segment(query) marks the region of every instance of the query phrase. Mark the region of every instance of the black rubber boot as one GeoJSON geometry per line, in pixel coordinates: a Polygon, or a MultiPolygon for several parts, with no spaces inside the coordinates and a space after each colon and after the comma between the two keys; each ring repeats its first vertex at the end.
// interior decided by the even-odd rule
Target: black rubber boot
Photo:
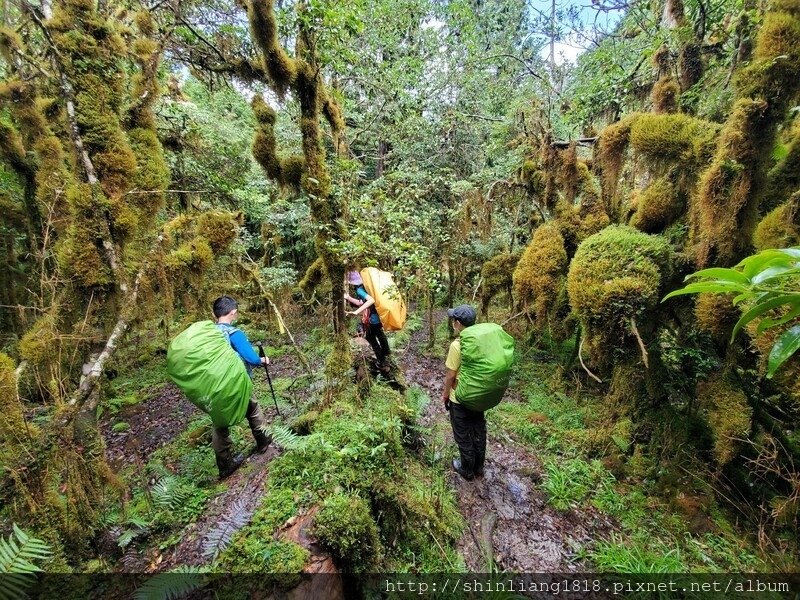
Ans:
{"type": "Polygon", "coordinates": [[[453,469],[466,480],[470,481],[474,479],[474,474],[463,469],[461,463],[460,459],[454,459],[452,463],[453,469]]]}
{"type": "Polygon", "coordinates": [[[219,479],[222,480],[228,477],[238,469],[244,461],[244,456],[240,454],[232,457],[228,451],[227,455],[216,455],[216,461],[219,472],[219,479]]]}
{"type": "Polygon", "coordinates": [[[256,452],[265,453],[268,449],[272,441],[272,437],[266,434],[262,431],[254,431],[254,437],[256,441],[256,452]]]}

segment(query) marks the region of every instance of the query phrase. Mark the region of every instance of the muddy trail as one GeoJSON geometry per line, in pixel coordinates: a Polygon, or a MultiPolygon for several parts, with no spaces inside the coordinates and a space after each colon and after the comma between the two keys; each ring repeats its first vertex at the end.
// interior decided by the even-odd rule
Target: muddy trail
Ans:
{"type": "MultiPolygon", "coordinates": [[[[465,480],[449,469],[449,457],[457,452],[449,422],[449,416],[440,399],[444,374],[443,359],[426,356],[427,324],[413,334],[407,347],[393,355],[406,384],[420,386],[430,398],[419,423],[431,431],[427,442],[432,444],[435,430],[444,434],[449,483],[454,487],[467,526],[458,544],[469,571],[554,572],[562,573],[585,571],[589,565],[575,558],[579,548],[612,526],[599,513],[589,510],[559,512],[546,504],[546,495],[540,488],[544,468],[535,455],[503,434],[496,438],[490,427],[484,476],[471,481],[465,480]]],[[[214,551],[211,540],[220,527],[242,528],[249,520],[264,494],[271,460],[280,454],[280,449],[274,445],[264,454],[252,453],[240,469],[225,481],[225,490],[210,500],[199,518],[184,527],[176,544],[163,550],[151,548],[140,552],[128,552],[118,561],[120,571],[158,572],[182,565],[203,565],[209,563],[214,551]]],[[[174,385],[168,383],[141,404],[123,409],[122,415],[131,428],[123,432],[114,432],[108,418],[101,423],[108,460],[117,471],[127,463],[145,462],[154,451],[174,441],[187,427],[198,411],[174,385]]],[[[272,376],[294,378],[303,375],[298,361],[286,358],[270,365],[272,376]]],[[[521,390],[508,389],[504,402],[523,402],[521,390]]],[[[274,406],[264,404],[266,422],[274,422],[277,416],[274,406]]],[[[437,321],[446,318],[444,310],[433,314],[437,321]]],[[[361,353],[370,353],[365,343],[358,344],[361,353]]]]}
{"type": "MultiPolygon", "coordinates": [[[[575,558],[578,550],[602,531],[607,531],[612,526],[599,512],[574,510],[562,513],[547,505],[545,492],[539,488],[543,477],[543,466],[536,456],[506,436],[496,438],[489,427],[485,475],[472,481],[466,481],[451,470],[448,478],[456,490],[459,506],[467,525],[458,546],[470,571],[483,572],[494,570],[517,572],[577,572],[589,570],[589,565],[575,558]]],[[[424,426],[444,430],[446,443],[454,450],[455,444],[449,422],[449,414],[444,408],[441,398],[444,375],[444,360],[431,358],[420,353],[427,343],[427,327],[423,326],[413,336],[407,352],[397,357],[409,385],[416,385],[424,389],[431,399],[421,419],[424,426]]],[[[511,388],[506,394],[503,402],[523,402],[521,391],[511,388]]],[[[446,319],[445,311],[438,311],[433,319],[446,319]]],[[[491,423],[491,411],[487,417],[491,423]]]]}
{"type": "MultiPolygon", "coordinates": [[[[247,455],[243,466],[225,480],[225,490],[209,501],[198,519],[187,524],[180,533],[180,542],[162,551],[152,547],[139,552],[132,547],[119,559],[117,569],[124,572],[159,572],[183,565],[199,566],[207,564],[218,550],[213,543],[213,536],[222,529],[228,528],[231,534],[248,523],[263,497],[269,472],[269,462],[280,454],[280,448],[272,444],[264,454],[253,452],[247,455]]],[[[127,430],[119,432],[113,430],[113,419],[108,416],[99,423],[106,447],[106,456],[113,469],[117,471],[130,464],[145,464],[153,452],[171,443],[189,427],[190,423],[200,412],[173,383],[167,383],[153,392],[146,400],[137,405],[125,408],[116,416],[130,425],[127,430]]],[[[285,378],[294,379],[303,375],[302,366],[288,354],[287,359],[276,360],[269,366],[272,379],[285,378]]],[[[278,417],[276,407],[270,403],[261,405],[267,423],[275,422],[278,417]]],[[[254,442],[248,430],[243,434],[254,448],[254,442]]],[[[201,485],[215,485],[216,478],[212,477],[201,485]]]]}

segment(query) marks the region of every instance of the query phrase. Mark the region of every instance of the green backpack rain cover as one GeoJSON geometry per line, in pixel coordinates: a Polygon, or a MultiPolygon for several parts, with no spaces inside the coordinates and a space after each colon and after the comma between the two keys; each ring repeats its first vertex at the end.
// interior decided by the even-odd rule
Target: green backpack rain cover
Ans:
{"type": "Polygon", "coordinates": [[[227,338],[211,320],[194,323],[173,339],[169,346],[167,356],[167,373],[170,378],[198,408],[209,414],[215,427],[228,427],[239,422],[245,415],[252,392],[253,384],[239,355],[231,346],[227,338]]]}
{"type": "Polygon", "coordinates": [[[484,411],[497,405],[501,400],[509,383],[514,357],[514,339],[497,324],[491,323],[481,323],[466,328],[460,333],[461,355],[461,365],[458,372],[458,381],[456,389],[456,400],[466,408],[476,411],[484,411]]]}

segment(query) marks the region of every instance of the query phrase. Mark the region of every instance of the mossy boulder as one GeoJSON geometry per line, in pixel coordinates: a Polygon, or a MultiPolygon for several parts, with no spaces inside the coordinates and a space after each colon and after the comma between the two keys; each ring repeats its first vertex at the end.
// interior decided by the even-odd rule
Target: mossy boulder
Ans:
{"type": "Polygon", "coordinates": [[[337,561],[342,567],[355,572],[367,571],[380,560],[381,550],[378,528],[367,501],[360,497],[343,494],[337,494],[326,499],[314,520],[314,532],[320,542],[332,552],[337,561]]]}
{"type": "Polygon", "coordinates": [[[585,333],[588,353],[597,364],[607,363],[614,349],[627,348],[631,338],[632,320],[641,325],[650,318],[661,297],[665,281],[671,277],[673,258],[672,249],[665,238],[645,234],[631,227],[614,225],[609,227],[585,240],[579,247],[570,265],[567,281],[569,302],[585,333]]]}

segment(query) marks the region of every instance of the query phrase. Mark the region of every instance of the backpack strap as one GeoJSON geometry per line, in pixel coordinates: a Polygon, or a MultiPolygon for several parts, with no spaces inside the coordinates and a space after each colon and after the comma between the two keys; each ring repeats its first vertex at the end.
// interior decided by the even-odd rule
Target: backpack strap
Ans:
{"type": "Polygon", "coordinates": [[[234,333],[238,331],[238,329],[228,324],[224,323],[217,323],[216,326],[222,333],[226,338],[228,342],[232,347],[231,341],[231,337],[234,333]]]}

